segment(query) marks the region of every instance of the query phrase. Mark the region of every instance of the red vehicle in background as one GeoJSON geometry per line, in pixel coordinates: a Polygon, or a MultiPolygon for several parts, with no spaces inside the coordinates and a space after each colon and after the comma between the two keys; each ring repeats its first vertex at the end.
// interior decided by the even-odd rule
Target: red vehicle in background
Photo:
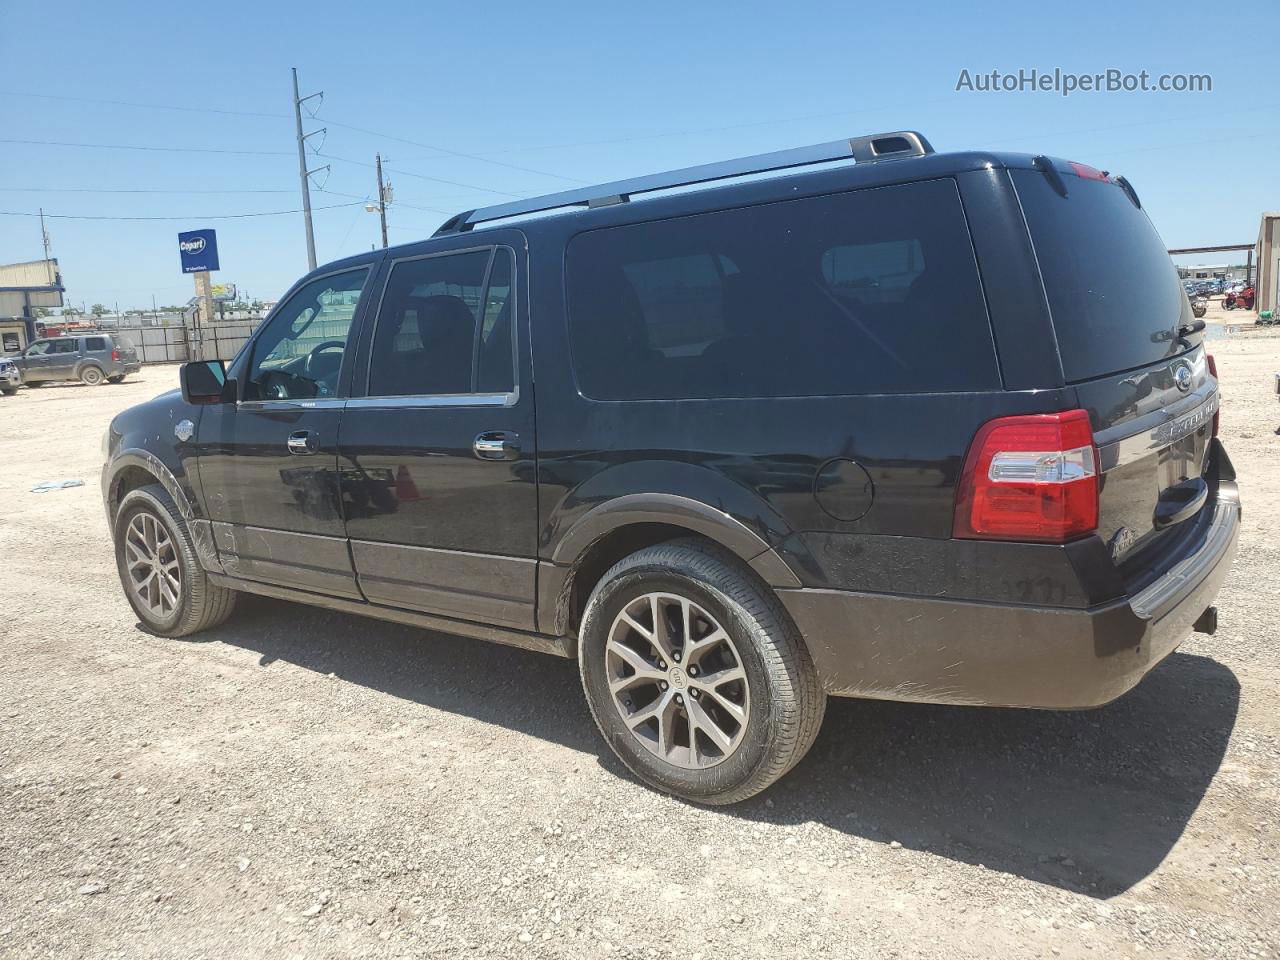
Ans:
{"type": "Polygon", "coordinates": [[[1248,285],[1238,292],[1230,292],[1224,297],[1223,304],[1224,309],[1229,310],[1239,308],[1249,310],[1254,309],[1255,297],[1255,291],[1253,285],[1248,285]]]}

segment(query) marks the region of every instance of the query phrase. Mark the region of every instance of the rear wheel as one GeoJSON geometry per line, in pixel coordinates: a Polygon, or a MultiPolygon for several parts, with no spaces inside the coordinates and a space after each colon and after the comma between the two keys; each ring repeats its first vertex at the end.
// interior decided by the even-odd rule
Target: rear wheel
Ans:
{"type": "Polygon", "coordinates": [[[87,366],[81,370],[80,379],[85,385],[92,386],[96,386],[101,384],[106,380],[103,371],[99,368],[95,366],[87,366]]]}
{"type": "Polygon", "coordinates": [[[123,382],[125,378],[125,375],[116,375],[107,377],[107,381],[111,384],[117,384],[123,382]]]}
{"type": "Polygon", "coordinates": [[[160,636],[182,637],[220,624],[231,615],[237,594],[233,591],[210,583],[196,556],[188,529],[172,499],[162,486],[155,484],[130,491],[122,500],[114,526],[114,535],[118,570],[126,596],[145,629],[160,636]]]}
{"type": "Polygon", "coordinates": [[[745,799],[768,787],[803,757],[816,737],[825,708],[825,696],[808,653],[777,598],[730,554],[702,540],[681,540],[649,547],[622,560],[604,575],[588,602],[580,632],[579,659],[584,690],[598,728],[618,757],[640,778],[654,787],[695,802],[724,805],[745,799]]]}

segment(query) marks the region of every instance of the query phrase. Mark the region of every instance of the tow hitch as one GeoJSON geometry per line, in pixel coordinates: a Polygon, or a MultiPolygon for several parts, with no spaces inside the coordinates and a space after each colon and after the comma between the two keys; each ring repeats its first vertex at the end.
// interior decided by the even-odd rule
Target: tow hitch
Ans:
{"type": "Polygon", "coordinates": [[[1195,622],[1192,627],[1193,632],[1202,634],[1211,635],[1216,634],[1217,624],[1217,610],[1215,606],[1211,606],[1205,610],[1195,622]]]}

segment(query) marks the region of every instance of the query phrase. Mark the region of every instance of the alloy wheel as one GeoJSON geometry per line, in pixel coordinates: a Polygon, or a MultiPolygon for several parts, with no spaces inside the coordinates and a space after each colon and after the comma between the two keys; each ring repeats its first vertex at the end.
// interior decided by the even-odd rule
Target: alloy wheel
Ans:
{"type": "Polygon", "coordinates": [[[750,691],[743,661],[730,635],[705,608],[685,597],[666,592],[645,594],[627,603],[611,625],[606,646],[605,668],[613,704],[632,735],[652,754],[683,769],[704,769],[724,761],[741,745],[746,729],[750,705],[750,691]]]}
{"type": "Polygon", "coordinates": [[[135,598],[158,620],[167,620],[177,608],[181,600],[182,580],[179,558],[174,544],[166,528],[154,515],[141,511],[132,518],[126,530],[124,546],[128,585],[135,598]]]}

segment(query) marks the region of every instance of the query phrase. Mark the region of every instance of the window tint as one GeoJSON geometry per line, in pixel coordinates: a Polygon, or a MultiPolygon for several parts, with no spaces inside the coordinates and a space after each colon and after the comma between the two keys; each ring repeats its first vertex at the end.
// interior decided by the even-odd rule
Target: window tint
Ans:
{"type": "Polygon", "coordinates": [[[824,252],[822,262],[823,279],[832,289],[853,295],[867,302],[904,303],[912,285],[924,271],[925,265],[919,239],[912,238],[882,243],[871,243],[834,247],[824,252]]]}
{"type": "Polygon", "coordinates": [[[943,392],[999,388],[998,368],[972,249],[955,183],[941,180],[790,201],[593,231],[579,235],[569,245],[567,259],[570,341],[579,387],[586,396],[599,399],[642,399],[943,392]]]}
{"type": "Polygon", "coordinates": [[[107,349],[106,340],[102,337],[88,337],[86,340],[86,345],[85,349],[88,351],[103,351],[107,349]]]}
{"type": "Polygon", "coordinates": [[[49,352],[52,345],[52,341],[44,340],[34,342],[26,349],[26,355],[31,356],[40,356],[45,355],[49,352]]]}
{"type": "Polygon", "coordinates": [[[56,354],[71,354],[79,352],[78,338],[54,340],[50,352],[56,354]]]}
{"type": "Polygon", "coordinates": [[[317,279],[305,285],[279,308],[253,342],[253,352],[245,387],[245,400],[314,398],[334,395],[342,359],[368,268],[360,269],[317,279]]]}
{"type": "Polygon", "coordinates": [[[1011,172],[1031,233],[1048,300],[1066,379],[1074,382],[1154,363],[1199,343],[1200,338],[1178,341],[1176,327],[1192,320],[1190,307],[1166,248],[1146,214],[1134,206],[1119,184],[1066,175],[1067,197],[1057,193],[1043,172],[1017,169],[1011,172]]]}
{"type": "Polygon", "coordinates": [[[371,356],[368,391],[370,396],[438,395],[513,390],[512,335],[512,254],[506,247],[403,261],[393,266],[379,310],[371,356]]]}

